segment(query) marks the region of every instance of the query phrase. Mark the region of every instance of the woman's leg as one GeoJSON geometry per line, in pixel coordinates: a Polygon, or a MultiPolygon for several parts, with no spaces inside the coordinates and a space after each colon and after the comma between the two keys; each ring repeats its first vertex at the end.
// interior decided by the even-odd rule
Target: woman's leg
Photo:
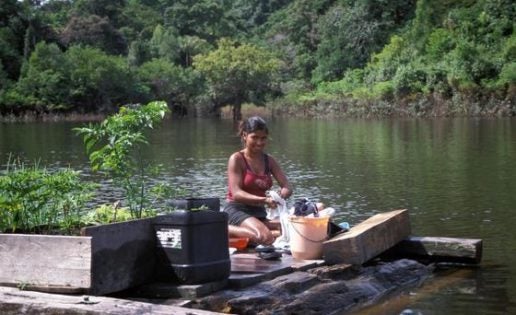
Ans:
{"type": "Polygon", "coordinates": [[[275,238],[276,238],[269,228],[260,220],[254,217],[249,217],[243,221],[239,227],[240,228],[244,229],[245,233],[249,231],[251,235],[250,240],[258,244],[270,245],[274,242],[275,238]]]}
{"type": "Polygon", "coordinates": [[[256,234],[250,229],[245,227],[228,224],[228,229],[229,237],[254,239],[256,238],[256,234]]]}
{"type": "Polygon", "coordinates": [[[281,225],[280,221],[276,220],[268,220],[264,221],[264,223],[271,232],[275,238],[279,237],[282,234],[281,225]]]}

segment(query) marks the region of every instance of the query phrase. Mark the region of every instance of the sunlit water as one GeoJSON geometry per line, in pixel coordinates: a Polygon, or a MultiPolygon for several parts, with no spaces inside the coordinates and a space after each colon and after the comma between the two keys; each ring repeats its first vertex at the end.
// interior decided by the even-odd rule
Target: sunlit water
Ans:
{"type": "MultiPolygon", "coordinates": [[[[454,271],[428,282],[423,286],[361,313],[366,314],[516,314],[516,215],[516,119],[374,120],[312,120],[272,119],[269,124],[271,137],[267,151],[279,161],[295,187],[295,194],[292,199],[306,197],[319,200],[337,209],[337,221],[346,221],[353,225],[376,213],[402,208],[409,208],[413,235],[479,238],[484,239],[484,257],[479,268],[454,271]]],[[[220,197],[223,204],[226,191],[226,163],[229,155],[241,147],[231,120],[188,119],[183,120],[167,120],[151,137],[151,144],[146,151],[146,157],[153,162],[164,165],[163,179],[176,186],[185,188],[192,197],[220,197]]],[[[29,161],[38,160],[40,164],[51,168],[69,166],[84,172],[85,177],[102,183],[103,187],[97,197],[97,202],[114,202],[118,197],[107,180],[98,175],[91,175],[81,139],[70,130],[82,124],[72,123],[18,123],[14,124],[0,124],[0,164],[5,164],[10,152],[29,161]]]]}

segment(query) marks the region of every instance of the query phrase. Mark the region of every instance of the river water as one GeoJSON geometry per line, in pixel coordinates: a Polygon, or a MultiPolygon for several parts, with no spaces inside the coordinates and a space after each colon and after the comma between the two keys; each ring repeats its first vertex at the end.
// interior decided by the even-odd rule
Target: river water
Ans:
{"type": "MultiPolygon", "coordinates": [[[[269,120],[270,136],[268,151],[279,161],[296,189],[293,198],[306,197],[321,201],[337,210],[337,221],[346,221],[353,225],[377,213],[403,208],[409,209],[413,235],[481,238],[484,242],[483,260],[478,268],[461,269],[427,282],[423,286],[361,313],[366,314],[516,314],[516,119],[439,119],[433,120],[411,119],[358,120],[354,119],[324,120],[276,119],[269,120]]],[[[146,152],[146,158],[164,166],[163,179],[176,186],[185,188],[192,197],[220,197],[222,201],[226,192],[226,163],[229,155],[240,148],[240,142],[231,121],[212,119],[169,119],[149,137],[151,143],[146,152]]],[[[98,198],[98,202],[113,202],[117,198],[108,182],[90,172],[82,141],[71,129],[84,124],[61,122],[56,123],[20,123],[0,124],[0,164],[5,164],[10,152],[29,161],[38,160],[40,164],[51,168],[69,166],[82,171],[86,177],[104,183],[98,198]]]]}

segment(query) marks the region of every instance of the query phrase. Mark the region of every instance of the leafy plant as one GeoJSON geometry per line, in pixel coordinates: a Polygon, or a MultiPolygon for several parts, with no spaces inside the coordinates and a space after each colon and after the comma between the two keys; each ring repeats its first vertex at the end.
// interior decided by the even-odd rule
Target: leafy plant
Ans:
{"type": "Polygon", "coordinates": [[[51,172],[35,163],[31,166],[27,166],[18,160],[10,160],[4,173],[0,178],[0,231],[15,232],[19,230],[26,232],[48,232],[56,228],[70,232],[76,227],[80,226],[84,208],[93,195],[94,184],[87,182],[81,181],[79,172],[69,169],[63,169],[51,172]]]}
{"type": "Polygon", "coordinates": [[[107,118],[99,124],[90,124],[89,127],[78,128],[74,130],[83,136],[84,143],[90,160],[91,165],[94,171],[102,171],[112,178],[115,184],[124,189],[127,205],[133,218],[141,218],[147,211],[151,211],[152,203],[158,200],[153,194],[153,189],[156,185],[149,182],[149,175],[157,175],[154,166],[143,158],[143,149],[148,143],[144,132],[148,129],[152,129],[162,119],[169,110],[167,104],[161,101],[156,101],[143,106],[139,105],[122,107],[118,113],[107,118]]]}
{"type": "MultiPolygon", "coordinates": [[[[129,209],[124,207],[118,207],[118,203],[113,205],[111,204],[105,204],[98,207],[94,210],[88,213],[85,220],[88,224],[98,225],[96,224],[106,224],[116,222],[120,222],[124,221],[131,220],[133,217],[129,209]]],[[[150,216],[154,215],[154,213],[148,212],[144,213],[150,216]]]]}

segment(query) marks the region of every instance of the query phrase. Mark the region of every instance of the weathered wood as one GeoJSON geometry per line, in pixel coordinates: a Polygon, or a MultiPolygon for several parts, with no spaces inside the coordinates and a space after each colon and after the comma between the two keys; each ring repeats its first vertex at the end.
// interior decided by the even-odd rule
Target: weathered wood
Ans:
{"type": "Polygon", "coordinates": [[[154,270],[156,259],[155,255],[156,235],[152,224],[154,218],[150,218],[84,228],[80,234],[92,237],[92,282],[90,294],[101,295],[115,292],[127,289],[151,281],[154,275],[154,270]]]}
{"type": "Polygon", "coordinates": [[[408,210],[402,209],[379,214],[375,215],[353,227],[347,232],[336,236],[323,243],[323,252],[324,260],[329,264],[341,263],[352,264],[362,264],[395,245],[410,235],[410,224],[408,210]]]}
{"type": "Polygon", "coordinates": [[[132,295],[137,297],[158,298],[172,298],[195,299],[206,296],[222,289],[227,286],[228,280],[219,281],[200,284],[184,285],[186,284],[167,283],[161,282],[145,284],[132,290],[132,295]]]}
{"type": "Polygon", "coordinates": [[[339,267],[353,279],[343,280],[338,272],[328,272],[323,279],[319,274],[308,272],[295,272],[278,277],[272,280],[263,282],[242,290],[223,290],[194,301],[194,306],[204,309],[242,314],[339,314],[356,309],[394,293],[416,287],[431,275],[432,268],[412,260],[404,259],[383,264],[367,266],[353,266],[343,265],[339,267]]]}
{"type": "Polygon", "coordinates": [[[324,279],[344,280],[351,279],[356,273],[357,265],[343,264],[335,264],[337,265],[322,266],[315,268],[310,269],[309,272],[318,276],[319,278],[324,279]]]}
{"type": "Polygon", "coordinates": [[[7,285],[16,285],[27,288],[46,291],[61,292],[73,292],[82,291],[86,292],[91,286],[90,274],[91,268],[91,237],[64,236],[9,234],[0,234],[0,284],[7,285]]]}
{"type": "Polygon", "coordinates": [[[229,279],[229,286],[233,288],[243,288],[260,282],[266,280],[272,279],[276,277],[290,273],[295,270],[304,270],[318,266],[325,262],[322,260],[299,260],[295,259],[290,255],[283,255],[280,260],[264,260],[258,257],[256,253],[239,253],[231,255],[231,264],[232,272],[229,279]]]}
{"type": "Polygon", "coordinates": [[[151,280],[154,274],[155,258],[155,233],[152,226],[152,219],[144,219],[85,228],[81,232],[83,236],[0,234],[0,284],[47,292],[74,293],[88,293],[98,295],[111,293],[124,290],[151,280]]]}
{"type": "Polygon", "coordinates": [[[0,287],[0,314],[5,315],[31,314],[46,315],[57,314],[80,315],[103,315],[107,314],[114,315],[150,314],[163,315],[173,314],[182,315],[202,315],[217,314],[209,311],[198,310],[169,305],[156,304],[105,297],[94,297],[50,294],[37,292],[23,291],[13,288],[0,287]]]}
{"type": "Polygon", "coordinates": [[[390,255],[406,256],[427,256],[442,260],[459,261],[478,263],[481,261],[482,255],[482,239],[451,238],[449,237],[418,237],[412,236],[402,241],[391,249],[389,252],[390,255]]]}

